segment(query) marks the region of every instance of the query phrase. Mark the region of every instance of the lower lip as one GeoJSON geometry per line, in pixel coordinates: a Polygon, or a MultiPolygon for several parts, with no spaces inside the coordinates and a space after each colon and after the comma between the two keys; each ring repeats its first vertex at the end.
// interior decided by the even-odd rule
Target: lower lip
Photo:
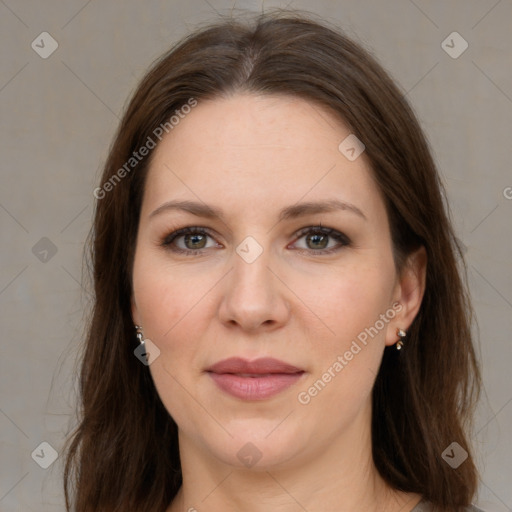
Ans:
{"type": "Polygon", "coordinates": [[[289,374],[269,374],[258,377],[244,377],[234,374],[220,374],[209,372],[210,376],[219,388],[229,394],[238,398],[246,400],[264,400],[277,394],[291,386],[301,378],[304,372],[289,374]]]}

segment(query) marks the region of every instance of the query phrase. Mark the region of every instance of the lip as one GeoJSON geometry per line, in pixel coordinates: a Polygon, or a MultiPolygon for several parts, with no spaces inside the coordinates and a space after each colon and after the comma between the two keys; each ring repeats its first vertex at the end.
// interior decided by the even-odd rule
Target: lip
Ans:
{"type": "Polygon", "coordinates": [[[251,361],[238,357],[233,357],[219,361],[207,369],[207,371],[219,374],[229,373],[232,374],[291,374],[304,371],[292,365],[276,359],[268,357],[261,358],[251,361]]]}
{"type": "Polygon", "coordinates": [[[304,370],[273,358],[260,358],[253,361],[249,361],[238,357],[234,357],[217,362],[206,370],[216,385],[225,392],[240,399],[249,400],[263,400],[271,397],[283,391],[298,381],[305,374],[304,370]]]}

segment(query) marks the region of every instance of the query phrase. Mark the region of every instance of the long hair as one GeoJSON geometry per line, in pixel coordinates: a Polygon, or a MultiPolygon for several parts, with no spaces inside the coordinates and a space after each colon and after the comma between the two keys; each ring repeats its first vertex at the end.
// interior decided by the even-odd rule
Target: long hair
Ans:
{"type": "Polygon", "coordinates": [[[423,244],[428,256],[426,287],[421,307],[408,332],[407,345],[401,352],[386,347],[372,395],[372,446],[374,462],[381,476],[392,488],[421,494],[442,511],[456,512],[471,503],[479,480],[469,444],[468,432],[482,381],[470,330],[474,316],[467,287],[467,267],[451,223],[446,197],[425,137],[402,92],[369,52],[336,29],[303,13],[286,11],[235,19],[222,19],[193,33],[156,61],[141,81],[128,104],[111,147],[96,196],[95,217],[86,254],[93,273],[94,303],[88,322],[80,376],[80,403],[77,428],[68,437],[64,482],[67,511],[164,512],[182,484],[176,424],[161,403],[148,369],[132,354],[137,345],[131,316],[132,270],[145,177],[154,151],[136,161],[133,155],[150,140],[158,142],[154,131],[161,126],[172,128],[168,120],[187,103],[228,96],[240,92],[291,95],[325,107],[341,119],[366,146],[365,150],[389,216],[395,266],[400,275],[408,254],[423,244]],[[467,460],[454,470],[442,457],[444,450],[455,441],[469,453],[467,460]]]}

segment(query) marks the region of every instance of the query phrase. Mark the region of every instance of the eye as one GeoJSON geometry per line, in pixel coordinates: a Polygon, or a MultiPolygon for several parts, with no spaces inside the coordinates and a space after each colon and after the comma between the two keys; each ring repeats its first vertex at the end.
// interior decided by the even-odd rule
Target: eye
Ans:
{"type": "Polygon", "coordinates": [[[299,237],[295,243],[295,245],[299,244],[299,249],[304,250],[310,253],[316,253],[323,254],[335,252],[339,250],[344,246],[350,245],[351,241],[345,234],[333,229],[320,226],[314,226],[305,228],[299,232],[299,237]],[[304,240],[302,244],[299,243],[300,240],[304,240]]]}
{"type": "Polygon", "coordinates": [[[214,241],[208,242],[208,238],[214,240],[206,228],[196,227],[186,227],[177,230],[171,233],[164,238],[161,245],[175,252],[190,254],[202,254],[202,250],[220,246],[214,241]]]}
{"type": "MultiPolygon", "coordinates": [[[[310,254],[320,255],[332,253],[339,250],[343,247],[351,244],[350,239],[346,235],[334,229],[325,227],[321,226],[311,226],[303,229],[298,233],[298,237],[294,243],[295,248],[302,252],[305,251],[310,254]]],[[[173,252],[189,255],[199,255],[203,254],[204,250],[223,246],[214,240],[212,235],[207,228],[196,226],[181,228],[169,234],[161,241],[161,245],[173,252]]]]}

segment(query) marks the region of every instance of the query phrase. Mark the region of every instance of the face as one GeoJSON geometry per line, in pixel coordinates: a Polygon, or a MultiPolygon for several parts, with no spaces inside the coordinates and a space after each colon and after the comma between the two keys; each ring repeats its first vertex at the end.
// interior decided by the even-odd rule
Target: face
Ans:
{"type": "Polygon", "coordinates": [[[396,276],[386,210],[364,152],[356,160],[347,158],[338,147],[351,131],[323,108],[296,98],[239,94],[229,98],[201,102],[158,144],[149,169],[141,212],[133,272],[132,314],[135,323],[143,327],[145,337],[157,346],[161,354],[148,366],[162,402],[179,427],[180,438],[204,457],[241,467],[258,458],[258,467],[283,467],[304,462],[335,444],[352,443],[359,429],[369,429],[371,391],[385,346],[397,342],[396,327],[407,329],[419,305],[412,290],[418,287],[396,276]],[[270,357],[283,363],[242,366],[228,363],[211,371],[215,363],[237,357],[249,362],[270,357]]]}

